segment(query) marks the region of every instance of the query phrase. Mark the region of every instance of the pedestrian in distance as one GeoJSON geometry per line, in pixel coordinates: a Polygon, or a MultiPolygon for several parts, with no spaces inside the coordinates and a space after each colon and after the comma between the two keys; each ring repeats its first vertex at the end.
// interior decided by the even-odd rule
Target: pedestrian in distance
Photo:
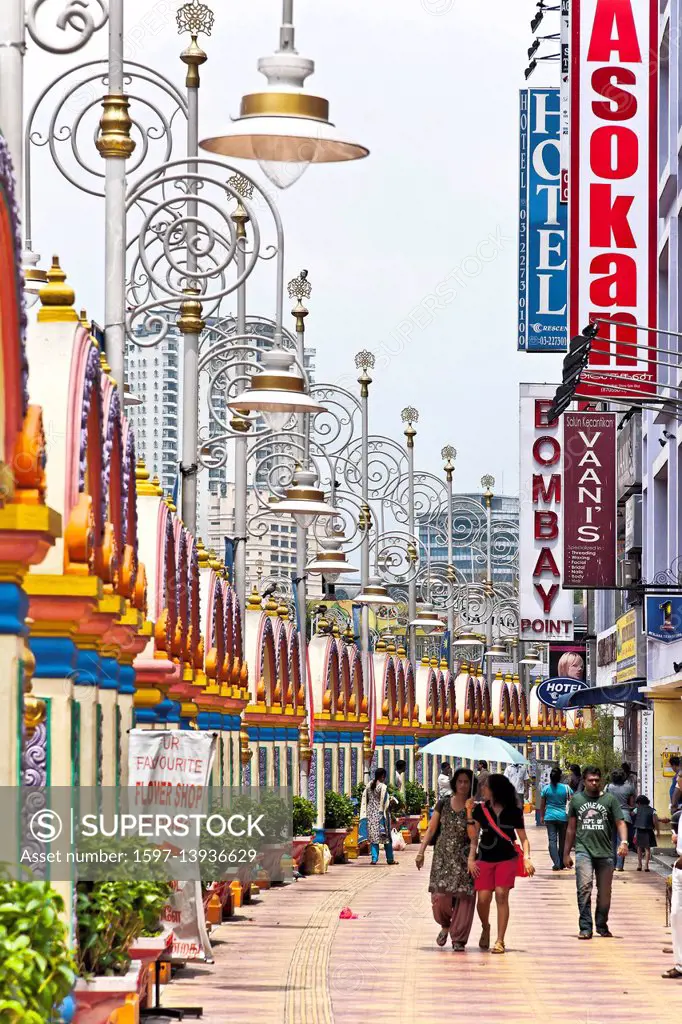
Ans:
{"type": "Polygon", "coordinates": [[[431,867],[429,890],[431,894],[433,915],[440,928],[436,941],[439,946],[444,946],[450,936],[453,951],[460,952],[465,950],[473,922],[476,901],[473,877],[469,870],[470,841],[467,828],[467,802],[471,795],[473,783],[473,774],[470,769],[459,768],[452,777],[450,795],[438,800],[416,858],[416,866],[420,871],[423,866],[426,847],[436,838],[431,867]]]}
{"type": "Polygon", "coordinates": [[[478,772],[476,781],[477,785],[477,791],[480,792],[482,787],[486,786],[488,778],[490,774],[488,762],[486,760],[480,759],[477,763],[477,772],[478,772]]]}
{"type": "Polygon", "coordinates": [[[400,794],[402,799],[404,799],[405,785],[405,774],[407,766],[405,760],[400,759],[395,762],[395,785],[396,791],[400,794]]]}
{"type": "Polygon", "coordinates": [[[438,800],[449,796],[451,792],[452,767],[449,763],[443,762],[440,767],[440,773],[437,780],[438,800]]]}
{"type": "Polygon", "coordinates": [[[569,767],[569,775],[568,784],[573,793],[580,792],[584,789],[582,778],[582,774],[580,766],[576,764],[571,764],[569,767]]]}
{"type": "Polygon", "coordinates": [[[504,775],[512,784],[516,792],[518,805],[522,813],[524,808],[525,802],[526,789],[530,777],[528,767],[525,763],[519,764],[510,763],[505,770],[504,775]]]}
{"type": "MultiPolygon", "coordinates": [[[[629,766],[626,764],[627,774],[622,768],[614,770],[611,775],[611,781],[606,787],[606,792],[611,793],[617,798],[620,804],[627,830],[629,848],[632,844],[633,836],[631,812],[635,805],[635,788],[629,780],[629,766]]],[[[620,872],[624,871],[624,858],[617,854],[618,836],[614,831],[613,842],[613,856],[615,869],[620,872]]]]}
{"type": "Polygon", "coordinates": [[[669,979],[682,978],[682,829],[677,820],[676,829],[673,833],[673,841],[675,842],[677,857],[672,869],[672,887],[670,916],[672,944],[674,959],[674,966],[662,973],[662,977],[669,979]]]}
{"type": "Polygon", "coordinates": [[[485,802],[476,804],[472,797],[467,802],[468,832],[471,843],[468,866],[475,881],[478,913],[482,926],[479,948],[490,949],[490,912],[494,894],[497,911],[497,939],[491,953],[505,954],[505,937],[509,920],[509,891],[514,888],[517,875],[522,872],[531,877],[535,872],[530,856],[530,844],[525,830],[523,814],[518,805],[516,792],[511,782],[503,774],[490,774],[486,785],[488,796],[485,802]],[[517,843],[517,836],[522,844],[522,852],[517,843]]]}
{"type": "Polygon", "coordinates": [[[642,871],[643,860],[645,860],[644,870],[649,873],[650,869],[651,849],[657,847],[656,837],[660,834],[660,824],[655,809],[651,807],[649,798],[645,795],[639,795],[636,799],[636,804],[633,814],[633,826],[638,859],[637,871],[642,871]]]}
{"type": "Polygon", "coordinates": [[[682,780],[681,761],[679,756],[674,755],[669,758],[669,764],[674,774],[670,787],[670,808],[673,813],[678,809],[682,795],[682,780]]]}
{"type": "Polygon", "coordinates": [[[554,767],[550,773],[549,784],[544,787],[541,792],[540,811],[540,824],[545,824],[547,830],[549,851],[554,871],[563,871],[563,853],[568,821],[567,804],[573,795],[569,786],[561,781],[562,773],[560,768],[554,767]]]}
{"type": "Polygon", "coordinates": [[[593,934],[593,924],[591,904],[593,883],[596,876],[597,895],[594,926],[601,937],[613,937],[608,926],[614,866],[613,853],[613,832],[618,832],[617,855],[625,857],[628,851],[627,831],[619,801],[612,793],[602,792],[601,768],[590,766],[583,770],[584,791],[572,795],[568,811],[569,819],[564,850],[564,863],[567,868],[574,867],[571,852],[575,844],[576,887],[579,916],[579,939],[590,940],[593,934]]]}
{"type": "Polygon", "coordinates": [[[358,833],[360,841],[370,841],[371,864],[378,863],[380,844],[384,846],[386,860],[389,865],[395,864],[391,834],[391,805],[398,802],[389,793],[386,781],[387,774],[385,768],[377,768],[372,782],[367,785],[362,795],[358,833]]]}

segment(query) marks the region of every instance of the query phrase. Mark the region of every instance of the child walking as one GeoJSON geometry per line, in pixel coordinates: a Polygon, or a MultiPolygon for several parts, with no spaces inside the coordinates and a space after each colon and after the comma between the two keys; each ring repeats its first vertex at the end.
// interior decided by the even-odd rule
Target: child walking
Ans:
{"type": "Polygon", "coordinates": [[[639,795],[636,800],[636,806],[634,812],[634,819],[635,837],[638,859],[637,871],[642,871],[643,858],[645,861],[644,871],[650,872],[651,849],[657,846],[656,836],[660,834],[660,828],[655,809],[651,805],[648,797],[644,795],[639,795]]]}

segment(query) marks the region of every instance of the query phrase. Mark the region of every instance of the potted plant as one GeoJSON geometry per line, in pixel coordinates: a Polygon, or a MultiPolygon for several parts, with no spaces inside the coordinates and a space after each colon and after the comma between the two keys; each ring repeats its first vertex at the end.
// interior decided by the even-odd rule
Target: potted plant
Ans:
{"type": "Polygon", "coordinates": [[[104,1024],[115,1009],[123,1005],[128,994],[138,992],[141,986],[143,964],[137,959],[132,959],[130,950],[145,930],[156,930],[162,909],[166,905],[171,891],[169,883],[156,880],[123,878],[113,881],[78,883],[76,900],[79,979],[76,984],[75,995],[79,1024],[104,1024]]]}
{"type": "Polygon", "coordinates": [[[49,884],[35,881],[15,881],[0,876],[0,1020],[9,1024],[45,1024],[60,1020],[57,1008],[71,992],[75,979],[75,961],[68,947],[67,929],[59,915],[64,912],[64,905],[60,896],[49,884]]]}
{"type": "Polygon", "coordinates": [[[293,801],[293,845],[292,854],[295,867],[299,870],[307,847],[312,840],[316,815],[315,805],[310,801],[302,797],[294,796],[293,801]]]}
{"type": "Polygon", "coordinates": [[[329,849],[333,861],[345,861],[344,850],[344,842],[353,820],[354,812],[353,804],[349,796],[328,790],[325,794],[325,819],[324,824],[325,842],[329,849]]]}
{"type": "Polygon", "coordinates": [[[410,835],[413,842],[419,842],[419,825],[424,808],[429,800],[425,789],[418,783],[406,780],[404,794],[404,806],[403,813],[399,821],[400,826],[409,829],[410,835]]]}

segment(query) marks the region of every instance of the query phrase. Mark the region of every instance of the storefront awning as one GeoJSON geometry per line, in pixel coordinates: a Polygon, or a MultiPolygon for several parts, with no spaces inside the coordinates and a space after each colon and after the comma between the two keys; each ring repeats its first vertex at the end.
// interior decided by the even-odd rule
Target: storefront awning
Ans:
{"type": "Polygon", "coordinates": [[[646,706],[646,698],[638,691],[646,685],[646,679],[638,678],[623,684],[610,685],[585,689],[559,697],[557,705],[561,710],[575,709],[599,705],[620,704],[632,703],[646,706]]]}

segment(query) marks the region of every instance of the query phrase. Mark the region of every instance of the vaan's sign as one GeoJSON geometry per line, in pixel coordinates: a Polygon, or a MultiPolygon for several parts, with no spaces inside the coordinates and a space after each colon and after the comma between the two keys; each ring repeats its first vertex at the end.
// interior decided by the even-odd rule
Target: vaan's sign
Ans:
{"type": "Polygon", "coordinates": [[[612,587],[616,585],[616,528],[617,506],[616,483],[616,413],[568,412],[562,417],[564,429],[564,530],[564,585],[568,587],[589,588],[612,587]]]}
{"type": "Polygon", "coordinates": [[[575,336],[594,318],[605,318],[593,343],[589,366],[583,374],[578,394],[605,397],[629,397],[650,393],[655,389],[656,334],[637,330],[634,325],[656,327],[657,215],[657,0],[571,0],[570,205],[570,258],[569,311],[570,335],[575,336]],[[635,344],[648,347],[638,353],[635,344]]]}
{"type": "Polygon", "coordinates": [[[562,512],[563,508],[562,475],[562,438],[559,422],[548,422],[548,413],[555,390],[552,386],[521,384],[520,389],[520,507],[519,588],[520,640],[573,639],[573,592],[562,589],[563,577],[562,512]]]}

